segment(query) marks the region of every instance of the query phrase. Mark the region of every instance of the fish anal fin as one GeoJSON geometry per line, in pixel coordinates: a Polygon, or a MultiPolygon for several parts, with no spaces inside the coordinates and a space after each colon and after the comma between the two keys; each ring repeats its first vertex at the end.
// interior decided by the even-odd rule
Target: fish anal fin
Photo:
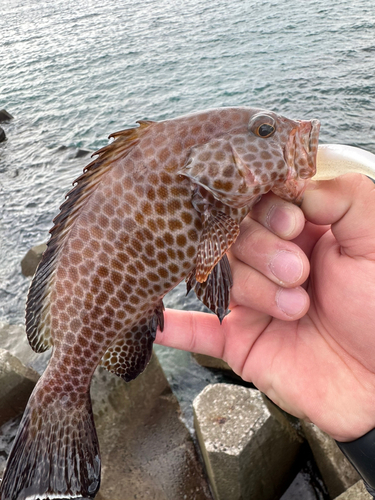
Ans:
{"type": "Polygon", "coordinates": [[[213,268],[220,260],[236,239],[240,231],[238,223],[228,215],[222,212],[212,210],[207,213],[202,215],[203,221],[203,229],[197,253],[196,264],[196,281],[202,283],[206,281],[213,268]]]}
{"type": "Polygon", "coordinates": [[[163,330],[164,324],[164,307],[161,301],[150,314],[147,320],[143,320],[129,330],[125,332],[108,348],[103,357],[100,364],[109,371],[121,377],[127,382],[137,377],[146,367],[151,357],[153,344],[158,326],[163,330]]]}
{"type": "Polygon", "coordinates": [[[187,285],[187,294],[193,288],[198,299],[209,309],[218,316],[220,322],[221,324],[225,316],[229,313],[228,309],[230,300],[230,290],[233,284],[231,270],[227,255],[225,253],[222,258],[215,266],[204,283],[197,282],[195,275],[197,270],[193,269],[186,279],[187,285]]]}
{"type": "Polygon", "coordinates": [[[83,169],[83,174],[73,182],[73,187],[66,196],[65,202],[61,205],[59,214],[55,217],[50,239],[47,244],[47,248],[38,267],[31,284],[28,295],[26,309],[26,330],[29,341],[33,349],[39,353],[51,347],[52,343],[48,321],[49,316],[50,298],[53,282],[54,271],[56,270],[60,251],[69,236],[69,231],[81,213],[84,206],[103,178],[110,170],[117,159],[122,158],[136,145],[152,124],[148,121],[142,121],[139,126],[112,134],[114,141],[94,153],[97,157],[83,169]]]}

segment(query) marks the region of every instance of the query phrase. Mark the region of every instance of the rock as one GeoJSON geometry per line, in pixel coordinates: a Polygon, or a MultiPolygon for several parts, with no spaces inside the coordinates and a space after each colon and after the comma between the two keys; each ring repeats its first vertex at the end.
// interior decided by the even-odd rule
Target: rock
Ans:
{"type": "Polygon", "coordinates": [[[0,322],[0,345],[18,359],[26,366],[31,368],[40,374],[42,374],[47,364],[51,354],[51,350],[48,350],[42,353],[37,353],[33,351],[28,342],[24,325],[10,325],[0,322]]]}
{"type": "Polygon", "coordinates": [[[0,142],[2,142],[6,140],[6,135],[4,130],[1,126],[0,129],[0,142]]]}
{"type": "Polygon", "coordinates": [[[92,154],[92,151],[83,149],[79,149],[76,151],[75,158],[79,158],[84,157],[90,154],[92,154]]]}
{"type": "Polygon", "coordinates": [[[356,483],[360,478],[358,474],[354,468],[342,453],[333,439],[313,424],[301,421],[302,427],[315,459],[317,465],[331,497],[334,498],[342,493],[356,483]]]}
{"type": "Polygon", "coordinates": [[[143,374],[129,384],[101,368],[95,373],[91,390],[95,418],[101,450],[102,464],[102,478],[101,487],[96,500],[152,499],[159,500],[212,500],[208,485],[189,433],[180,419],[180,412],[178,403],[172,392],[155,355],[153,355],[151,362],[143,374]]]}
{"type": "Polygon", "coordinates": [[[1,109],[0,112],[0,122],[8,121],[14,118],[13,117],[13,116],[4,109],[1,109]]]}
{"type": "Polygon", "coordinates": [[[196,353],[192,353],[192,355],[197,362],[202,366],[211,370],[215,372],[220,372],[224,375],[230,379],[234,379],[236,381],[240,381],[243,385],[244,383],[242,378],[234,372],[231,368],[224,360],[210,356],[196,353]]]}
{"type": "Polygon", "coordinates": [[[40,261],[43,253],[47,246],[45,243],[42,243],[33,247],[28,251],[24,257],[21,262],[21,268],[23,276],[33,276],[40,261]]]}
{"type": "Polygon", "coordinates": [[[224,360],[210,356],[201,354],[193,353],[193,356],[200,365],[210,369],[228,372],[233,370],[230,367],[224,360]]]}
{"type": "Polygon", "coordinates": [[[293,477],[292,469],[301,445],[301,439],[285,419],[282,423],[273,417],[265,404],[259,391],[229,384],[212,384],[205,388],[194,401],[194,412],[197,435],[214,495],[216,500],[239,500],[254,499],[265,500],[279,498],[293,477]]]}
{"type": "Polygon", "coordinates": [[[15,417],[0,426],[0,477],[2,478],[5,470],[7,459],[9,455],[11,449],[21,420],[22,415],[17,416],[19,417],[15,417]]]}
{"type": "Polygon", "coordinates": [[[15,357],[6,350],[0,348],[0,425],[21,413],[24,409],[31,393],[39,377],[38,373],[22,364],[20,360],[15,357]]]}
{"type": "Polygon", "coordinates": [[[373,498],[368,492],[362,480],[356,483],[335,499],[336,500],[373,500],[373,498]]]}

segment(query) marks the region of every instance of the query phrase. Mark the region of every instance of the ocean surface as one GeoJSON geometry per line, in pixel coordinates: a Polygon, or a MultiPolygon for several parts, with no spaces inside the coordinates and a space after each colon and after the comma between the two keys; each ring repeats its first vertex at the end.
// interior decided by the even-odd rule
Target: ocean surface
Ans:
{"type": "MultiPolygon", "coordinates": [[[[78,149],[95,150],[107,144],[109,133],[134,125],[137,119],[158,120],[212,107],[249,105],[270,109],[292,118],[303,119],[318,118],[321,122],[321,143],[334,142],[358,146],[375,152],[375,5],[367,0],[319,0],[302,4],[300,0],[222,0],[207,2],[200,0],[99,0],[57,0],[45,2],[38,0],[9,0],[2,3],[0,22],[0,105],[15,117],[11,122],[2,124],[8,139],[0,145],[0,321],[15,324],[23,322],[25,299],[30,280],[21,275],[20,261],[29,248],[48,239],[48,232],[66,193],[89,159],[76,157],[78,149]]],[[[170,361],[170,355],[160,350],[171,382],[187,377],[195,391],[212,377],[206,373],[191,375],[190,360],[170,361]]],[[[169,307],[201,307],[192,297],[186,303],[181,286],[165,300],[169,307]]]]}
{"type": "Polygon", "coordinates": [[[321,142],[336,142],[359,146],[375,152],[375,6],[367,0],[320,0],[301,4],[300,0],[275,0],[262,2],[247,0],[223,0],[208,2],[197,0],[146,0],[142,1],[84,0],[43,2],[39,0],[9,0],[3,3],[0,24],[0,105],[14,116],[14,120],[3,126],[9,139],[0,145],[0,321],[23,322],[25,296],[30,282],[20,274],[20,260],[31,246],[47,240],[52,221],[73,181],[81,172],[89,158],[74,158],[78,148],[95,150],[107,144],[109,133],[134,125],[139,118],[158,120],[212,107],[246,105],[262,107],[299,119],[317,118],[321,120],[321,142]]]}

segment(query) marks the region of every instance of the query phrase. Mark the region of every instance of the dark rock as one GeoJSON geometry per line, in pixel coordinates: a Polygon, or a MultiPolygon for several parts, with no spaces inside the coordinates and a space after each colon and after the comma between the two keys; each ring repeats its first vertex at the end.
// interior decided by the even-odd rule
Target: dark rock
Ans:
{"type": "Polygon", "coordinates": [[[6,140],[6,135],[4,130],[2,130],[4,129],[0,127],[0,142],[2,142],[6,140]]]}
{"type": "Polygon", "coordinates": [[[40,261],[42,257],[42,255],[46,248],[46,244],[42,243],[31,248],[24,257],[21,262],[21,268],[23,276],[33,276],[40,261]]]}
{"type": "Polygon", "coordinates": [[[195,353],[193,353],[193,356],[198,363],[202,366],[215,370],[222,371],[231,371],[230,367],[226,362],[221,359],[206,355],[195,353]]]}
{"type": "Polygon", "coordinates": [[[0,122],[8,121],[14,118],[13,117],[13,116],[4,109],[1,109],[0,112],[0,122]]]}
{"type": "Polygon", "coordinates": [[[75,158],[79,158],[84,157],[90,154],[92,154],[92,151],[83,149],[79,149],[76,151],[75,158]]]}
{"type": "Polygon", "coordinates": [[[242,378],[236,374],[224,360],[210,356],[196,353],[192,353],[195,360],[202,366],[211,370],[215,372],[221,372],[227,377],[239,381],[243,382],[242,378]]]}
{"type": "Polygon", "coordinates": [[[6,350],[0,348],[0,426],[12,418],[20,414],[24,409],[31,393],[39,377],[38,373],[31,369],[23,365],[19,359],[15,357],[6,350]]]}

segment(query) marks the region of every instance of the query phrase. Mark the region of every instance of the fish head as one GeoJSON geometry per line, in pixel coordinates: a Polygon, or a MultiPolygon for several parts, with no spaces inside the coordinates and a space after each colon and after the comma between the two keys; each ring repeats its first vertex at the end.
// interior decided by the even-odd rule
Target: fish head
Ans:
{"type": "MultiPolygon", "coordinates": [[[[277,144],[272,145],[274,153],[274,164],[276,163],[278,155],[283,157],[278,163],[279,176],[270,190],[282,198],[297,204],[301,202],[303,194],[310,178],[314,176],[316,172],[316,161],[318,149],[320,122],[317,120],[294,120],[273,114],[271,116],[274,120],[275,131],[273,135],[273,142],[277,144]]],[[[254,131],[254,126],[259,126],[259,121],[264,121],[264,116],[259,117],[254,117],[249,121],[254,131]]]]}
{"type": "Polygon", "coordinates": [[[252,207],[262,194],[272,191],[288,201],[299,203],[309,180],[315,173],[319,131],[320,124],[317,120],[299,121],[289,119],[269,111],[252,109],[246,116],[246,122],[235,126],[232,131],[226,132],[192,148],[187,161],[179,173],[189,178],[196,185],[200,185],[213,195],[218,201],[235,208],[252,207]]]}
{"type": "Polygon", "coordinates": [[[284,181],[287,172],[287,179],[308,179],[314,175],[316,171],[316,157],[318,149],[319,134],[320,124],[318,120],[292,120],[268,111],[261,111],[251,117],[248,128],[250,136],[249,138],[257,148],[257,168],[261,169],[263,174],[269,171],[276,172],[281,171],[283,175],[278,174],[278,180],[284,181]]]}
{"type": "Polygon", "coordinates": [[[253,152],[252,156],[239,154],[237,161],[249,192],[262,194],[271,191],[284,199],[299,204],[309,180],[316,172],[316,161],[318,146],[320,124],[318,120],[293,120],[269,111],[260,110],[254,113],[250,118],[248,125],[248,136],[247,141],[253,152]]]}

